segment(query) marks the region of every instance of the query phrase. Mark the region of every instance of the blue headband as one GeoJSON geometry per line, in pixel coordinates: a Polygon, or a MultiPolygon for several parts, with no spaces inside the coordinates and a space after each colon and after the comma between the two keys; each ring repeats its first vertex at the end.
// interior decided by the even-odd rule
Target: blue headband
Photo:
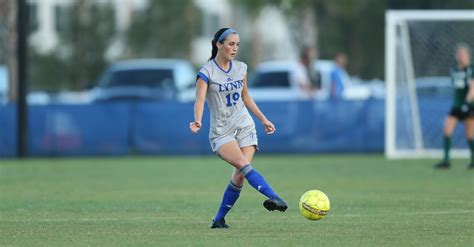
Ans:
{"type": "Polygon", "coordinates": [[[222,43],[222,42],[228,35],[233,34],[237,34],[237,33],[234,29],[230,28],[229,28],[220,35],[217,41],[221,43],[222,43]]]}

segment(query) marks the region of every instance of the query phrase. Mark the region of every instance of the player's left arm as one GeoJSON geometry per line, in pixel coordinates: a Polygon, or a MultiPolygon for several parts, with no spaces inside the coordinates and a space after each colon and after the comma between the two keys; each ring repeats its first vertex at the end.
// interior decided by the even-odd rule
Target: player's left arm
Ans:
{"type": "Polygon", "coordinates": [[[470,85],[469,90],[466,96],[466,102],[469,103],[473,103],[474,101],[474,78],[472,78],[471,81],[470,85]]]}
{"type": "Polygon", "coordinates": [[[276,129],[273,123],[266,118],[266,117],[261,111],[253,99],[248,92],[247,83],[247,77],[246,75],[243,81],[243,86],[242,93],[241,97],[245,105],[260,121],[264,127],[266,133],[269,134],[273,134],[276,130],[276,129]]]}

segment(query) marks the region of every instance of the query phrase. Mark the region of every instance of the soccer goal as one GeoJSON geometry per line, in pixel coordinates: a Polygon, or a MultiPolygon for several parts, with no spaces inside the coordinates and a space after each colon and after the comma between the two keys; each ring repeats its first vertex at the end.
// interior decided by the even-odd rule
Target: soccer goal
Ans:
{"type": "MultiPolygon", "coordinates": [[[[443,10],[435,11],[411,10],[409,11],[386,11],[385,48],[386,113],[385,120],[385,154],[387,158],[436,158],[442,156],[442,131],[444,119],[450,109],[452,97],[452,88],[448,70],[455,65],[454,51],[457,43],[467,43],[471,48],[471,53],[474,49],[474,10],[443,10]]],[[[463,126],[459,126],[453,136],[451,153],[453,157],[468,157],[468,151],[463,126]]],[[[474,61],[473,56],[470,62],[474,61]]]]}

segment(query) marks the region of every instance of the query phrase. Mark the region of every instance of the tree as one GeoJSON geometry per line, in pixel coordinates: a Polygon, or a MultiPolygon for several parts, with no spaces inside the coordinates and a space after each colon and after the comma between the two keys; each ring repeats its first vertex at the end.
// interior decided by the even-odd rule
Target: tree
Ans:
{"type": "MultiPolygon", "coordinates": [[[[315,10],[320,3],[320,0],[233,0],[234,4],[243,7],[249,15],[253,24],[263,8],[269,5],[277,6],[282,9],[288,21],[291,38],[297,49],[301,49],[303,47],[313,47],[317,52],[318,48],[318,33],[316,13],[318,13],[315,10]]],[[[252,54],[257,54],[256,59],[258,61],[258,54],[260,53],[258,44],[259,42],[254,26],[251,32],[256,34],[252,36],[252,54]]],[[[255,57],[251,60],[253,65],[256,65],[255,57]]]]}
{"type": "Polygon", "coordinates": [[[10,5],[11,5],[10,1],[6,0],[0,0],[0,54],[0,64],[4,64],[6,63],[8,54],[7,53],[9,49],[7,49],[8,45],[8,39],[9,19],[10,15],[14,14],[14,11],[10,11],[10,5]]]}
{"type": "Polygon", "coordinates": [[[357,74],[364,78],[384,78],[384,50],[385,10],[390,9],[464,9],[474,8],[474,2],[462,0],[445,1],[441,0],[363,0],[356,1],[337,0],[325,1],[319,7],[318,11],[319,39],[321,56],[327,58],[332,58],[336,52],[341,51],[346,52],[349,57],[349,71],[353,74],[357,74]]]}
{"type": "Polygon", "coordinates": [[[332,59],[337,52],[343,52],[347,54],[349,58],[349,65],[348,69],[352,74],[356,74],[365,78],[372,78],[374,77],[383,78],[384,60],[384,22],[386,5],[386,1],[374,0],[344,1],[339,0],[334,1],[328,1],[321,5],[318,11],[318,24],[320,28],[320,35],[319,37],[321,57],[332,59]]]}
{"type": "Polygon", "coordinates": [[[0,39],[2,46],[0,49],[0,64],[6,63],[8,65],[9,83],[8,81],[9,87],[8,95],[10,101],[16,101],[17,97],[17,83],[18,79],[17,72],[17,57],[16,53],[17,49],[17,6],[16,1],[4,0],[0,0],[0,39]]]}
{"type": "Polygon", "coordinates": [[[113,7],[109,4],[95,4],[90,1],[84,0],[77,0],[73,6],[69,11],[69,18],[66,18],[64,30],[60,30],[60,39],[64,46],[64,53],[59,55],[65,55],[65,61],[68,68],[68,82],[71,89],[83,89],[87,87],[89,82],[96,79],[104,69],[107,63],[105,59],[105,52],[113,40],[115,32],[115,25],[113,7]]]}
{"type": "Polygon", "coordinates": [[[125,57],[172,57],[189,59],[191,50],[191,41],[197,34],[200,29],[201,16],[199,11],[193,1],[177,0],[164,0],[160,1],[149,1],[149,5],[142,11],[137,13],[125,35],[126,43],[129,48],[125,57]]]}
{"type": "Polygon", "coordinates": [[[386,0],[390,9],[474,9],[474,1],[466,0],[452,0],[448,1],[442,0],[386,0]]]}
{"type": "Polygon", "coordinates": [[[294,34],[294,43],[299,44],[306,43],[301,38],[314,35],[316,45],[321,58],[331,58],[338,52],[344,52],[348,54],[349,59],[349,71],[364,78],[384,77],[384,28],[385,10],[390,9],[474,9],[474,1],[458,0],[447,1],[443,0],[360,0],[356,1],[346,0],[241,0],[234,0],[235,4],[243,5],[251,15],[258,15],[263,7],[269,4],[280,6],[286,14],[294,34]],[[314,34],[308,35],[308,30],[313,30],[314,34]],[[314,17],[315,21],[308,21],[314,17]]]}
{"type": "Polygon", "coordinates": [[[107,64],[104,54],[115,37],[115,25],[113,8],[110,4],[102,3],[95,3],[91,1],[83,0],[77,0],[70,6],[60,7],[57,11],[57,23],[56,27],[59,38],[59,45],[52,53],[46,54],[39,53],[32,47],[30,47],[30,89],[47,90],[55,91],[59,89],[78,90],[82,90],[88,87],[91,81],[94,81],[104,69],[107,64]]]}
{"type": "Polygon", "coordinates": [[[65,89],[72,89],[71,86],[72,83],[67,83],[70,79],[70,72],[71,68],[68,67],[65,61],[61,59],[57,52],[46,54],[38,53],[35,48],[30,46],[29,59],[29,90],[35,91],[38,90],[55,91],[65,89]]]}

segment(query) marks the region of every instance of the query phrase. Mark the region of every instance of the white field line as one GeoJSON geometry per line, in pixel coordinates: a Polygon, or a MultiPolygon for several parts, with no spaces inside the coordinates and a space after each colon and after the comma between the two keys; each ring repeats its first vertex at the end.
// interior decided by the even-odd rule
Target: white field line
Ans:
{"type": "MultiPolygon", "coordinates": [[[[178,220],[184,217],[172,216],[167,216],[165,217],[133,217],[95,218],[42,218],[20,219],[0,219],[0,222],[97,222],[120,221],[149,221],[172,220],[178,220]]],[[[447,211],[429,211],[407,212],[390,213],[390,215],[395,216],[406,216],[429,215],[440,215],[463,214],[474,214],[474,210],[451,210],[447,211]]],[[[350,218],[365,217],[386,215],[389,213],[363,214],[338,214],[334,212],[330,212],[330,217],[345,217],[350,218]]],[[[300,215],[295,216],[293,217],[300,217],[300,215]]]]}
{"type": "Polygon", "coordinates": [[[119,221],[133,221],[154,220],[152,221],[161,220],[175,220],[182,219],[182,217],[179,217],[167,216],[165,217],[120,217],[107,218],[109,217],[101,218],[40,218],[34,219],[36,218],[26,219],[0,219],[0,222],[96,222],[119,221]]]}
{"type": "MultiPolygon", "coordinates": [[[[407,212],[396,212],[390,213],[390,215],[399,216],[407,216],[428,215],[440,215],[461,214],[473,214],[474,216],[474,210],[451,210],[447,211],[421,211],[415,212],[417,211],[407,212]]],[[[388,213],[377,213],[375,214],[345,214],[337,215],[339,214],[334,214],[335,217],[365,217],[385,215],[388,213]]]]}

